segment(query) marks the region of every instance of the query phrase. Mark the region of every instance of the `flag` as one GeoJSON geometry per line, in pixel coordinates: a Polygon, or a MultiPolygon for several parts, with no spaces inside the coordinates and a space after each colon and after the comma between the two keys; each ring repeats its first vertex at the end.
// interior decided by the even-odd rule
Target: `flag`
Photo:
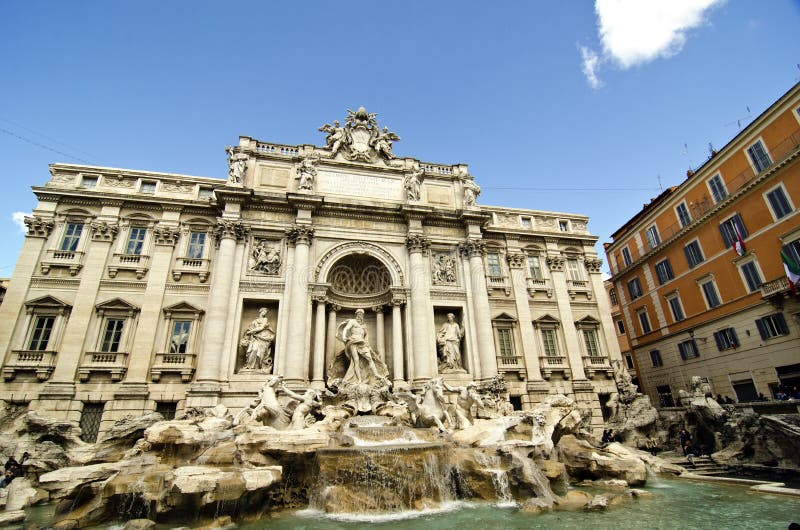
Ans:
{"type": "Polygon", "coordinates": [[[746,248],[737,223],[732,221],[732,225],[737,239],[733,243],[733,247],[736,252],[740,256],[744,255],[746,251],[746,248]]]}
{"type": "Polygon", "coordinates": [[[800,266],[796,263],[782,250],[781,255],[785,272],[787,276],[792,293],[796,296],[796,285],[800,280],[800,266]]]}

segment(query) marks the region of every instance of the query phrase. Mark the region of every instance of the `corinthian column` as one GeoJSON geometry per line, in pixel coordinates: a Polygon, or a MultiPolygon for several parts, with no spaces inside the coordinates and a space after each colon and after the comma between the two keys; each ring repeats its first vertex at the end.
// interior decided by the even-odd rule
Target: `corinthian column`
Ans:
{"type": "Polygon", "coordinates": [[[411,306],[412,320],[411,325],[413,341],[414,377],[415,383],[426,381],[437,375],[437,369],[436,354],[432,347],[434,341],[431,331],[431,307],[428,286],[428,272],[423,259],[423,252],[429,247],[429,241],[423,236],[416,234],[409,234],[406,241],[406,245],[410,255],[411,306]]]}
{"type": "Polygon", "coordinates": [[[393,382],[395,386],[404,383],[403,366],[403,348],[401,306],[404,302],[402,299],[392,299],[392,368],[393,382]]]}
{"type": "Polygon", "coordinates": [[[325,360],[325,348],[326,344],[325,329],[325,324],[326,304],[327,298],[323,295],[315,295],[314,300],[316,304],[315,327],[315,336],[312,375],[312,385],[319,388],[324,388],[323,376],[325,360]]]}
{"type": "Polygon", "coordinates": [[[286,231],[290,244],[294,245],[294,272],[290,280],[293,284],[291,289],[292,297],[289,301],[289,320],[287,330],[287,339],[284,374],[287,382],[305,382],[308,378],[308,367],[305,361],[308,357],[305,350],[308,327],[307,315],[308,311],[308,290],[309,250],[314,231],[313,227],[305,225],[296,225],[286,231]]]}
{"type": "Polygon", "coordinates": [[[569,294],[564,271],[565,259],[561,254],[551,254],[546,257],[546,263],[549,269],[553,285],[566,346],[567,355],[570,366],[573,381],[578,381],[586,379],[581,351],[574,323],[569,294]]]}
{"type": "Polygon", "coordinates": [[[220,365],[223,354],[224,343],[230,300],[232,278],[234,267],[237,240],[244,238],[249,229],[239,221],[225,220],[219,220],[214,235],[220,246],[216,256],[209,293],[207,319],[204,331],[202,346],[198,361],[197,382],[203,384],[219,385],[220,365]]]}
{"type": "Polygon", "coordinates": [[[542,379],[539,363],[539,354],[533,330],[529,304],[525,269],[527,265],[527,256],[523,253],[509,253],[506,258],[510,266],[512,284],[522,340],[523,352],[527,370],[527,379],[537,381],[542,379]]]}
{"type": "Polygon", "coordinates": [[[483,257],[485,250],[483,242],[476,239],[470,239],[460,244],[459,249],[461,253],[469,258],[471,285],[467,288],[472,290],[477,336],[479,359],[481,370],[481,375],[484,380],[492,378],[497,375],[497,362],[491,322],[491,316],[483,264],[483,257]]]}

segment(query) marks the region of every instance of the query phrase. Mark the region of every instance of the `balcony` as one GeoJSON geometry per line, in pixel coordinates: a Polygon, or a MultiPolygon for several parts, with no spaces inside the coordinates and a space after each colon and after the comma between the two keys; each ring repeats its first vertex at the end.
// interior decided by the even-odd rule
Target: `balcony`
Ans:
{"type": "Polygon", "coordinates": [[[111,263],[108,267],[108,273],[110,278],[115,278],[120,270],[125,270],[134,272],[139,280],[143,279],[149,268],[149,256],[136,254],[123,254],[115,253],[112,258],[111,263]]]}
{"type": "Polygon", "coordinates": [[[191,382],[195,371],[195,360],[196,354],[184,353],[157,353],[155,362],[150,371],[152,382],[158,382],[161,378],[162,374],[169,373],[180,375],[182,382],[186,383],[191,382]]]}
{"type": "Polygon", "coordinates": [[[571,280],[567,280],[568,293],[571,299],[573,299],[579,294],[585,295],[588,300],[591,300],[593,296],[591,285],[589,281],[583,280],[571,280]]]}
{"type": "Polygon", "coordinates": [[[78,375],[81,382],[88,381],[92,373],[106,373],[110,374],[112,381],[121,381],[127,370],[127,358],[129,354],[126,352],[86,352],[83,362],[79,367],[78,371],[78,375]]]}
{"type": "Polygon", "coordinates": [[[16,376],[16,372],[35,372],[36,376],[39,381],[43,381],[48,380],[54,369],[57,352],[53,351],[27,350],[12,350],[12,354],[8,362],[3,368],[3,378],[7,381],[13,380],[16,376]]]}
{"type": "Polygon", "coordinates": [[[791,291],[788,279],[785,275],[776,279],[764,283],[759,287],[763,298],[765,299],[780,295],[781,296],[791,291]]]}
{"type": "Polygon", "coordinates": [[[511,355],[501,355],[497,357],[498,372],[517,372],[517,375],[520,380],[524,379],[526,373],[524,360],[521,356],[511,355]]]}
{"type": "Polygon", "coordinates": [[[613,370],[610,364],[609,359],[605,356],[583,356],[583,362],[587,377],[591,378],[599,372],[604,372],[608,378],[613,377],[613,370]]]}
{"type": "Polygon", "coordinates": [[[538,278],[527,278],[527,291],[531,297],[535,296],[536,292],[544,292],[548,298],[552,298],[553,294],[553,290],[550,283],[550,279],[538,278]]]}
{"type": "Polygon", "coordinates": [[[558,372],[563,374],[564,379],[569,379],[571,376],[571,371],[569,367],[565,356],[547,355],[539,357],[540,363],[540,369],[543,377],[547,380],[549,380],[554,372],[558,372]]]}
{"type": "Polygon", "coordinates": [[[51,269],[59,267],[63,268],[67,268],[72,276],[77,275],[83,265],[83,257],[84,253],[80,251],[59,250],[51,249],[46,251],[45,258],[40,262],[41,273],[47,275],[51,269]]]}
{"type": "Polygon", "coordinates": [[[488,276],[487,274],[486,279],[487,283],[487,287],[490,291],[494,289],[503,290],[507,297],[511,294],[511,290],[509,281],[507,276],[488,276]]]}
{"type": "Polygon", "coordinates": [[[173,281],[180,281],[183,274],[197,274],[201,283],[203,283],[209,278],[210,263],[209,259],[182,257],[175,259],[175,264],[172,270],[173,281]]]}

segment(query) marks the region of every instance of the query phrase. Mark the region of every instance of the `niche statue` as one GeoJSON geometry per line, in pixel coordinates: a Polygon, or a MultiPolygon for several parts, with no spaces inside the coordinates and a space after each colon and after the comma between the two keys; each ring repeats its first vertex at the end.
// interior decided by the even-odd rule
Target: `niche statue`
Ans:
{"type": "Polygon", "coordinates": [[[455,315],[452,313],[447,313],[447,320],[440,329],[437,335],[437,343],[439,347],[439,371],[443,373],[458,371],[463,371],[461,360],[461,351],[460,344],[464,334],[464,330],[455,320],[455,315]]]}
{"type": "Polygon", "coordinates": [[[268,318],[269,309],[261,307],[258,312],[258,317],[252,321],[250,325],[244,333],[242,338],[240,344],[245,350],[245,362],[242,370],[255,371],[265,373],[269,373],[272,371],[273,363],[271,348],[275,338],[275,333],[268,318]]]}

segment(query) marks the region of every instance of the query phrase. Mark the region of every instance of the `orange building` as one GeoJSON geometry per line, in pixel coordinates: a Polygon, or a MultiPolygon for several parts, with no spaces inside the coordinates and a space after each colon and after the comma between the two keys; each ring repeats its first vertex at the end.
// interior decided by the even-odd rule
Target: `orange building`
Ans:
{"type": "Polygon", "coordinates": [[[800,264],[800,164],[800,84],[796,85],[696,170],[687,172],[687,179],[678,186],[665,190],[612,235],[613,242],[605,245],[620,312],[643,389],[657,405],[670,406],[676,402],[678,390],[689,390],[692,375],[707,378],[714,393],[742,401],[756,400],[760,394],[774,398],[779,389],[800,388],[800,302],[791,292],[781,258],[781,251],[800,264]]]}

